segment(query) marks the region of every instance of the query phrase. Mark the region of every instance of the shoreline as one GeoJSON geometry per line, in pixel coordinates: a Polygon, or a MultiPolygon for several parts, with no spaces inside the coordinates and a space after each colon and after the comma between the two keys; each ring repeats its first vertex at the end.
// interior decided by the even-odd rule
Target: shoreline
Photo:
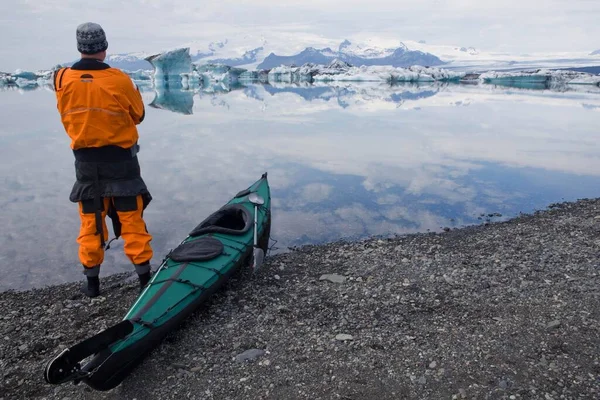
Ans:
{"type": "Polygon", "coordinates": [[[35,289],[0,292],[0,367],[0,400],[19,398],[120,399],[147,398],[250,399],[312,398],[335,399],[461,399],[592,399],[600,396],[600,197],[550,205],[547,209],[501,221],[456,228],[446,231],[301,246],[267,258],[258,275],[250,278],[248,271],[236,274],[209,302],[166,338],[120,386],[108,392],[93,392],[84,385],[49,386],[41,377],[45,362],[63,346],[71,345],[119,321],[137,296],[137,285],[131,272],[102,277],[102,296],[96,299],[83,298],[78,291],[81,281],[35,289]],[[247,350],[260,350],[254,361],[238,361],[247,350]]]}

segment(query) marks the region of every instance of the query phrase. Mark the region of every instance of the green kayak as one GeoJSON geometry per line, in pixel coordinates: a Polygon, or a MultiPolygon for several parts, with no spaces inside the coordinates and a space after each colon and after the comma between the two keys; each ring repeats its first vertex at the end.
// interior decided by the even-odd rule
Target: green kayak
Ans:
{"type": "Polygon", "coordinates": [[[164,336],[175,328],[204,302],[237,270],[244,265],[259,265],[268,247],[271,221],[269,185],[266,172],[262,177],[248,188],[238,193],[226,204],[195,227],[181,243],[166,256],[152,279],[126,314],[122,322],[64,351],[48,363],[44,374],[47,382],[57,384],[69,381],[81,381],[97,390],[108,390],[116,386],[141,362],[148,352],[158,345],[164,336]],[[82,366],[80,362],[93,354],[91,360],[82,366]]]}

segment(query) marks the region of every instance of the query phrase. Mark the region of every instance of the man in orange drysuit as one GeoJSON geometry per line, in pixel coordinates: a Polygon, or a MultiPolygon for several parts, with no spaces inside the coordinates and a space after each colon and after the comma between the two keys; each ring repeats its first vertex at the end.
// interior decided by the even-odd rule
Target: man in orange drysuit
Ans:
{"type": "Polygon", "coordinates": [[[104,31],[100,25],[88,22],[78,26],[76,31],[77,47],[82,59],[69,68],[61,68],[55,72],[54,81],[58,110],[66,132],[70,138],[75,160],[76,181],[70,195],[70,201],[78,203],[81,222],[80,233],[77,239],[79,246],[79,258],[87,279],[81,290],[86,296],[95,297],[100,294],[99,273],[103,260],[108,233],[105,219],[107,215],[112,219],[115,237],[123,236],[125,254],[134,265],[142,288],[150,281],[150,263],[153,253],[150,243],[152,237],[148,232],[143,217],[143,211],[150,202],[152,198],[141,175],[137,154],[139,150],[137,125],[144,121],[145,109],[140,92],[127,74],[104,63],[108,45],[104,31]]]}

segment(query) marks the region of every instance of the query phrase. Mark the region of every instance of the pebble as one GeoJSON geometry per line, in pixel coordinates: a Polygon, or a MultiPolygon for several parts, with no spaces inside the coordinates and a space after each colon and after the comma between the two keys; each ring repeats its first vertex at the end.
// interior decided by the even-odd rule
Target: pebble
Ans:
{"type": "Polygon", "coordinates": [[[333,283],[343,283],[346,281],[346,277],[336,274],[324,274],[318,279],[321,281],[325,280],[329,281],[333,283]]]}
{"type": "Polygon", "coordinates": [[[260,349],[251,349],[243,352],[244,353],[239,354],[235,357],[237,362],[252,361],[253,361],[262,356],[265,354],[265,351],[260,349]]]}
{"type": "Polygon", "coordinates": [[[557,328],[561,326],[561,324],[560,320],[554,320],[547,324],[546,327],[548,329],[553,329],[557,328]]]}
{"type": "Polygon", "coordinates": [[[431,369],[435,369],[437,367],[437,363],[436,361],[432,361],[429,365],[430,370],[431,369]]]}
{"type": "Polygon", "coordinates": [[[336,335],[335,339],[339,341],[350,341],[354,339],[352,335],[346,334],[340,334],[336,335]]]}

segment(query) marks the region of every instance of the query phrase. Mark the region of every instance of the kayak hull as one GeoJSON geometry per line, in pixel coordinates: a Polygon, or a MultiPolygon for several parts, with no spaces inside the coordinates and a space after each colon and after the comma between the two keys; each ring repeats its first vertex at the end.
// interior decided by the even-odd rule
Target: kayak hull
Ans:
{"type": "Polygon", "coordinates": [[[214,294],[244,263],[242,262],[234,268],[231,272],[223,276],[218,283],[210,287],[210,289],[202,294],[182,311],[171,318],[168,322],[153,330],[141,340],[121,351],[114,353],[109,349],[107,349],[97,355],[83,368],[86,371],[92,371],[96,368],[99,368],[90,377],[82,379],[84,383],[96,390],[105,391],[112,389],[120,384],[131,372],[148,354],[152,350],[159,345],[162,340],[167,334],[175,329],[214,294]]]}

